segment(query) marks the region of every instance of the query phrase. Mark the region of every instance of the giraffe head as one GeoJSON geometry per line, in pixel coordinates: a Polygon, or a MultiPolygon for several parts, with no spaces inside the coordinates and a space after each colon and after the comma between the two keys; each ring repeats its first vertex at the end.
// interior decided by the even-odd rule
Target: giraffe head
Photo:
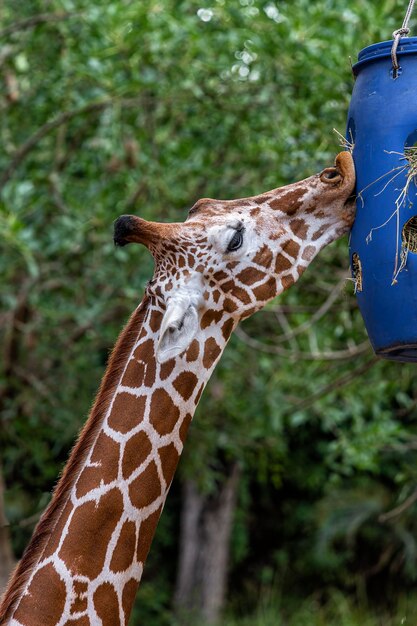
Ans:
{"type": "Polygon", "coordinates": [[[154,275],[148,286],[148,292],[160,300],[164,313],[159,333],[157,359],[163,362],[185,351],[199,331],[228,314],[229,335],[240,319],[246,318],[294,283],[321,249],[348,231],[353,222],[355,204],[352,195],[355,183],[354,163],[349,152],[342,152],[336,158],[335,165],[305,180],[252,197],[234,200],[201,199],[191,208],[185,223],[153,223],[131,215],[123,215],[116,220],[114,238],[116,244],[122,246],[132,242],[143,243],[151,252],[155,261],[154,275]]]}

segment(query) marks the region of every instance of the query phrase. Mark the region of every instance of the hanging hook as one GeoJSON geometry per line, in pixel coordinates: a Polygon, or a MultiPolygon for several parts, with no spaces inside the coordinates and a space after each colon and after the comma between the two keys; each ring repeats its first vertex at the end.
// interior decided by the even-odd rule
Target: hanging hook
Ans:
{"type": "Polygon", "coordinates": [[[398,78],[400,66],[399,65],[397,55],[397,51],[398,47],[401,37],[407,36],[410,32],[408,26],[414,6],[416,0],[410,0],[402,26],[400,29],[394,31],[392,35],[394,40],[391,51],[392,67],[393,77],[394,79],[398,78]]]}

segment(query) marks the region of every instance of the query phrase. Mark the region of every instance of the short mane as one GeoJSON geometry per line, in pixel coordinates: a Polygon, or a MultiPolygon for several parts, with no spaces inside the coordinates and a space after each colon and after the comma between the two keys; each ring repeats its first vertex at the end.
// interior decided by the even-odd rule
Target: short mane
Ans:
{"type": "Polygon", "coordinates": [[[58,521],[86,459],[87,455],[95,441],[110,402],[122,376],[127,359],[134,345],[148,308],[149,299],[146,295],[141,303],[131,316],[128,322],[122,331],[111,354],[108,365],[89,416],[77,439],[61,477],[54,490],[52,499],[36,527],[32,537],[20,561],[12,574],[0,606],[0,625],[6,624],[13,614],[20,598],[28,582],[33,569],[39,561],[46,547],[48,540],[58,521]]]}

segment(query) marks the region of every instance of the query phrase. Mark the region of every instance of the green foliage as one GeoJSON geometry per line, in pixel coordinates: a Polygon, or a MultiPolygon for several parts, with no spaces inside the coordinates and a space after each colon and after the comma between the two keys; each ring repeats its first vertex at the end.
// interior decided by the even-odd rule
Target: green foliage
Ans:
{"type": "Polygon", "coordinates": [[[319,601],[318,597],[313,597],[301,603],[301,605],[288,606],[277,596],[269,593],[261,600],[259,608],[254,615],[241,619],[233,619],[225,621],[224,626],[373,626],[394,626],[414,624],[417,618],[414,603],[403,597],[394,611],[386,612],[375,609],[370,611],[367,606],[356,605],[343,595],[334,590],[326,601],[319,601]]]}
{"type": "MultiPolygon", "coordinates": [[[[133,212],[154,220],[183,220],[189,207],[202,195],[229,198],[249,195],[302,178],[328,165],[339,148],[333,127],[343,131],[352,82],[349,61],[364,45],[386,38],[401,24],[403,8],[392,0],[269,1],[123,0],[4,0],[0,72],[1,197],[0,222],[2,353],[0,450],[7,486],[7,506],[17,554],[21,553],[31,531],[30,521],[41,511],[88,409],[119,329],[139,300],[153,269],[145,250],[114,250],[111,223],[120,213],[133,212]],[[46,13],[55,18],[13,28],[14,23],[46,13]]],[[[230,600],[233,606],[246,597],[247,612],[252,612],[265,579],[281,578],[283,589],[298,597],[336,586],[355,595],[360,587],[379,600],[373,587],[375,580],[390,600],[413,583],[417,574],[414,506],[387,522],[380,515],[412,497],[416,480],[416,384],[413,366],[373,361],[358,311],[351,290],[341,288],[347,269],[346,241],[339,242],[322,253],[299,282],[276,303],[243,324],[243,334],[233,338],[201,402],[180,469],[180,477],[198,476],[202,491],[214,492],[228,462],[238,459],[243,471],[233,537],[230,600]],[[311,319],[331,296],[333,304],[319,320],[311,319]],[[261,343],[255,348],[248,344],[247,335],[261,343]],[[340,358],[349,347],[352,358],[340,358]]],[[[142,623],[169,624],[177,545],[179,498],[175,485],[152,551],[136,615],[142,623]]],[[[325,609],[304,605],[292,619],[294,624],[382,624],[345,605],[341,596],[325,609]]],[[[273,617],[259,616],[259,624],[279,623],[273,617]]]]}

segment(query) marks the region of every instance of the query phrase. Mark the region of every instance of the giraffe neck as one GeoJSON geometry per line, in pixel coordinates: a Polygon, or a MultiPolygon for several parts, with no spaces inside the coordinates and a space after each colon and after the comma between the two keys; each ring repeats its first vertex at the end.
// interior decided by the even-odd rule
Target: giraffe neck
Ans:
{"type": "Polygon", "coordinates": [[[0,624],[15,626],[91,626],[101,623],[105,626],[126,626],[147,555],[183,446],[189,425],[202,392],[235,325],[227,313],[203,322],[200,330],[185,353],[162,364],[156,363],[155,350],[163,311],[155,297],[145,299],[124,330],[116,345],[94,407],[49,505],[13,577],[0,610],[0,624]]]}

